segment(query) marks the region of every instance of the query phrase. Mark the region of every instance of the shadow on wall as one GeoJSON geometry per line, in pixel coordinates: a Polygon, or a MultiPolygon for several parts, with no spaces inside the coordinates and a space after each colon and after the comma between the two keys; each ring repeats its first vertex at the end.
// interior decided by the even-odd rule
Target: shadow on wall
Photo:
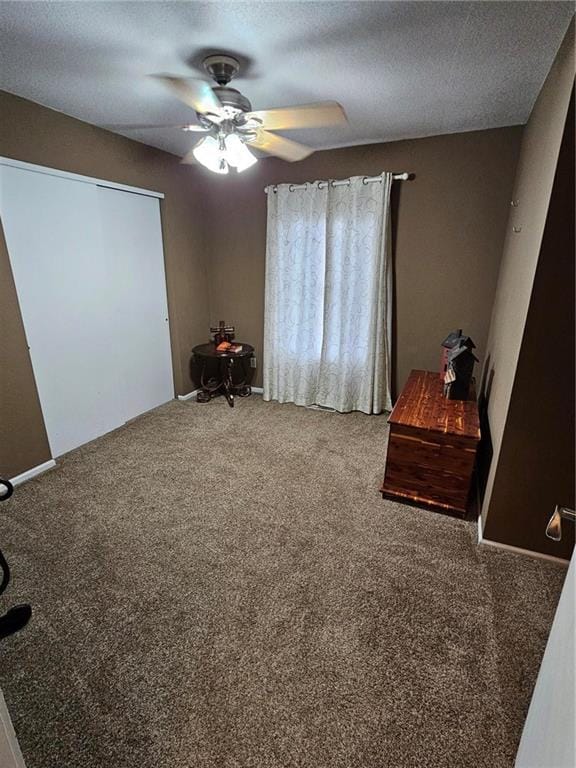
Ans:
{"type": "Polygon", "coordinates": [[[191,354],[189,364],[189,369],[190,377],[194,385],[195,389],[201,387],[202,367],[201,362],[195,355],[191,354]]]}
{"type": "Polygon", "coordinates": [[[493,446],[488,416],[488,407],[494,376],[494,369],[491,365],[491,357],[488,355],[484,364],[478,401],[481,435],[481,439],[478,447],[477,460],[477,471],[479,495],[481,505],[484,499],[487,481],[493,456],[493,446]]]}
{"type": "MultiPolygon", "coordinates": [[[[397,360],[397,341],[398,337],[397,328],[396,273],[396,250],[401,193],[403,184],[399,183],[392,183],[390,205],[391,229],[391,260],[392,282],[392,302],[391,347],[390,355],[391,359],[391,369],[390,373],[391,391],[392,402],[395,403],[398,395],[397,360]]],[[[412,173],[411,179],[416,176],[412,173]]]]}

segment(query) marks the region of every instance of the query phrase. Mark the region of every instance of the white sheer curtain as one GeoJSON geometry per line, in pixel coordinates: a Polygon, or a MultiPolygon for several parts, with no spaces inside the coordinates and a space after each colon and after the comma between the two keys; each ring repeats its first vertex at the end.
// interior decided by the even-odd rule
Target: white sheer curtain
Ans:
{"type": "Polygon", "coordinates": [[[291,185],[283,184],[268,193],[264,354],[264,399],[330,407],[342,412],[358,410],[369,414],[391,409],[390,386],[390,357],[392,282],[390,247],[390,197],[392,174],[383,172],[379,182],[365,183],[364,177],[352,177],[347,185],[334,185],[323,182],[308,184],[305,189],[291,189],[291,185]]]}

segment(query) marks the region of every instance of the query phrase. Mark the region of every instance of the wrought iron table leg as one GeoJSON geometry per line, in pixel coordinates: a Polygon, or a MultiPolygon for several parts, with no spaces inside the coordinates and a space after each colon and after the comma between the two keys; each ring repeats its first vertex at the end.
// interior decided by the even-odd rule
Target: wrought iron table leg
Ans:
{"type": "Polygon", "coordinates": [[[232,358],[227,358],[222,361],[224,366],[223,379],[224,394],[230,407],[234,407],[233,380],[232,371],[234,362],[232,358]]]}
{"type": "Polygon", "coordinates": [[[252,391],[250,385],[246,383],[248,378],[248,361],[251,359],[248,357],[241,357],[241,363],[242,367],[243,377],[242,381],[237,384],[235,388],[236,392],[239,397],[246,397],[251,395],[252,391]]]}
{"type": "Polygon", "coordinates": [[[250,357],[243,356],[239,358],[223,357],[218,359],[217,378],[206,379],[209,362],[203,359],[200,380],[201,391],[197,394],[197,402],[206,403],[220,394],[224,395],[230,407],[234,407],[235,394],[241,397],[249,396],[252,392],[251,386],[247,384],[248,376],[248,368],[250,357]],[[241,360],[241,372],[243,376],[241,381],[234,383],[234,372],[238,367],[237,362],[241,360]]]}
{"type": "Polygon", "coordinates": [[[203,361],[202,365],[201,378],[200,376],[201,391],[198,393],[196,398],[197,402],[204,403],[209,402],[212,397],[212,392],[207,385],[205,381],[206,361],[203,361]]]}

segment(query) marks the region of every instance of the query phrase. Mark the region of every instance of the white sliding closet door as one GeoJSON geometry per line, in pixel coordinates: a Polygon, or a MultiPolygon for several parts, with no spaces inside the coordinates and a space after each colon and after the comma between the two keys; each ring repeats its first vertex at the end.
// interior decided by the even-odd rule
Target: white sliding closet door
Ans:
{"type": "Polygon", "coordinates": [[[173,398],[174,394],[160,212],[159,199],[98,186],[97,191],[100,216],[104,226],[102,234],[104,252],[112,264],[114,307],[117,312],[113,352],[121,386],[115,395],[122,403],[123,421],[128,420],[173,398]]]}
{"type": "Polygon", "coordinates": [[[159,206],[158,199],[97,186],[93,183],[0,165],[0,210],[22,315],[52,454],[60,455],[119,426],[132,417],[173,398],[173,390],[159,206]]]}

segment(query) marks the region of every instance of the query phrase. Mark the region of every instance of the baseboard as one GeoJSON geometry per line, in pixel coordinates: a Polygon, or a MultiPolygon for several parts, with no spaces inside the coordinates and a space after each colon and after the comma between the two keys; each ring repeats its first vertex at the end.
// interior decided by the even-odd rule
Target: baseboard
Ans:
{"type": "Polygon", "coordinates": [[[51,469],[56,466],[56,462],[53,458],[30,469],[10,479],[10,482],[15,486],[19,485],[51,469]]]}
{"type": "Polygon", "coordinates": [[[191,392],[184,395],[177,395],[177,399],[180,401],[187,401],[193,399],[195,399],[197,394],[201,391],[200,389],[196,389],[191,392]]]}
{"type": "MultiPolygon", "coordinates": [[[[193,399],[195,399],[197,394],[201,391],[201,389],[197,389],[193,391],[184,395],[177,395],[177,399],[180,401],[187,401],[193,399]]],[[[263,394],[263,388],[259,387],[251,387],[252,393],[259,394],[263,394]]]]}
{"type": "Polygon", "coordinates": [[[478,544],[484,544],[491,547],[498,548],[517,554],[545,560],[566,566],[566,568],[569,564],[569,560],[546,554],[521,548],[484,538],[483,533],[481,514],[478,519],[478,544]]]}

